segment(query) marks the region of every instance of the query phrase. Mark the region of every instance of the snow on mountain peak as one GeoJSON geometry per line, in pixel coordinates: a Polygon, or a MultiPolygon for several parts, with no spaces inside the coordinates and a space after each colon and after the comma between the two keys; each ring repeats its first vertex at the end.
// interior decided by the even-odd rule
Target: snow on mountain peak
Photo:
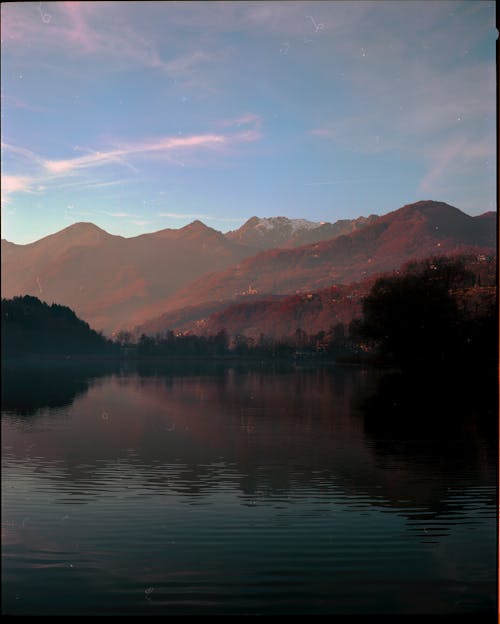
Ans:
{"type": "Polygon", "coordinates": [[[318,227],[322,224],[319,222],[314,222],[304,219],[290,219],[286,217],[280,216],[278,217],[258,218],[255,227],[264,230],[273,230],[285,227],[293,233],[297,231],[306,229],[307,230],[313,229],[318,227]]]}

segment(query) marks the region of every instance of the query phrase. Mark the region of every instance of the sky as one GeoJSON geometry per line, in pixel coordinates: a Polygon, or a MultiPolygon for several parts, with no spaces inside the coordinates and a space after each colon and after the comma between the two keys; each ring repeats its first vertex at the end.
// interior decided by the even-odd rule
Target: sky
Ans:
{"type": "Polygon", "coordinates": [[[429,199],[446,202],[474,216],[496,208],[496,53],[495,2],[368,0],[308,2],[3,2],[1,6],[2,238],[25,244],[81,221],[92,222],[111,233],[129,237],[166,228],[179,228],[197,219],[222,232],[239,228],[250,216],[302,218],[321,222],[387,213],[409,203],[429,199]]]}

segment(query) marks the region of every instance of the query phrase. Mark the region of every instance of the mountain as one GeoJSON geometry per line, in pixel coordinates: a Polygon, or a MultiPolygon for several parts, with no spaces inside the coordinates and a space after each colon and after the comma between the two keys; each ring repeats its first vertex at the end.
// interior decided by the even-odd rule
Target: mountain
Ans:
{"type": "Polygon", "coordinates": [[[278,217],[267,219],[252,218],[238,230],[225,235],[197,221],[179,229],[167,229],[130,238],[112,235],[90,223],[77,223],[31,244],[19,245],[2,240],[2,296],[30,295],[71,307],[77,315],[94,327],[109,334],[118,329],[135,327],[166,314],[163,320],[154,320],[153,326],[164,330],[175,318],[175,327],[202,319],[234,302],[242,302],[275,295],[289,295],[362,280],[372,274],[390,270],[413,258],[421,258],[435,253],[450,254],[472,249],[494,249],[496,242],[496,212],[472,217],[449,205],[440,202],[424,201],[409,205],[383,216],[320,224],[309,221],[278,217]],[[273,248],[259,251],[270,244],[273,248]]]}
{"type": "Polygon", "coordinates": [[[71,307],[78,315],[97,329],[110,333],[118,326],[129,323],[137,310],[156,301],[162,301],[181,287],[205,273],[226,268],[255,252],[254,248],[231,241],[222,234],[198,221],[179,229],[167,229],[131,238],[111,235],[91,223],[77,223],[31,244],[19,245],[2,240],[2,298],[28,294],[71,307]]]}
{"type": "Polygon", "coordinates": [[[352,220],[339,220],[334,223],[314,222],[304,219],[291,219],[282,216],[267,218],[252,217],[238,229],[227,233],[226,237],[234,241],[253,246],[260,251],[273,248],[299,247],[303,245],[333,238],[340,235],[350,233],[371,223],[378,218],[375,214],[368,217],[362,217],[352,220]]]}
{"type": "MultiPolygon", "coordinates": [[[[221,311],[215,312],[199,323],[187,323],[183,329],[207,335],[215,335],[224,328],[230,336],[243,335],[258,339],[261,333],[274,338],[290,336],[299,328],[310,334],[326,331],[339,323],[347,326],[353,319],[361,316],[363,298],[369,293],[377,278],[395,274],[391,272],[371,276],[360,282],[335,286],[309,293],[305,293],[288,296],[277,296],[244,303],[235,303],[221,311]]],[[[457,256],[452,259],[463,263],[466,270],[474,276],[474,284],[464,289],[459,289],[455,295],[460,302],[460,308],[469,310],[477,316],[489,309],[494,309],[496,297],[496,257],[479,254],[471,256],[457,256]]],[[[398,276],[415,269],[413,263],[408,263],[397,270],[398,276]]],[[[433,258],[421,263],[435,265],[440,261],[433,258]]]]}
{"type": "Polygon", "coordinates": [[[278,245],[295,246],[304,240],[316,240],[336,235],[350,228],[362,226],[364,217],[353,221],[346,220],[332,224],[313,223],[304,219],[288,219],[284,217],[261,219],[254,217],[238,230],[224,234],[208,227],[198,220],[180,229],[166,229],[128,239],[110,234],[91,223],[76,223],[58,232],[28,245],[18,245],[2,239],[2,297],[10,297],[28,294],[69,306],[94,327],[110,333],[123,326],[132,326],[162,311],[162,302],[182,287],[206,273],[226,268],[251,255],[278,245]]]}
{"type": "MultiPolygon", "coordinates": [[[[342,285],[334,285],[324,289],[290,295],[275,295],[257,299],[249,298],[234,302],[221,309],[220,304],[215,303],[180,309],[164,315],[138,328],[137,333],[161,333],[166,327],[185,332],[190,332],[200,335],[214,335],[225,329],[229,336],[245,335],[257,341],[261,334],[278,339],[292,335],[299,328],[312,335],[329,329],[340,323],[346,326],[354,319],[361,317],[362,301],[379,277],[404,273],[409,270],[415,270],[414,263],[410,262],[389,273],[376,273],[360,281],[342,285]]],[[[496,259],[494,255],[476,254],[472,255],[445,256],[462,262],[466,270],[474,275],[474,285],[456,294],[461,308],[470,310],[476,315],[494,305],[496,297],[496,259]]],[[[435,263],[440,261],[432,257],[419,262],[435,263]]]]}
{"type": "Polygon", "coordinates": [[[476,217],[472,217],[443,202],[421,201],[404,207],[376,219],[370,224],[347,235],[293,249],[272,249],[248,258],[227,269],[205,276],[156,306],[143,311],[143,316],[150,313],[150,321],[141,325],[139,330],[149,333],[169,328],[173,316],[179,324],[182,318],[181,310],[189,311],[190,320],[194,319],[197,311],[199,320],[216,311],[218,305],[220,311],[233,302],[244,302],[276,295],[310,292],[334,285],[360,281],[374,274],[393,270],[410,260],[436,255],[452,255],[468,252],[494,252],[496,243],[496,213],[489,213],[476,217]]]}

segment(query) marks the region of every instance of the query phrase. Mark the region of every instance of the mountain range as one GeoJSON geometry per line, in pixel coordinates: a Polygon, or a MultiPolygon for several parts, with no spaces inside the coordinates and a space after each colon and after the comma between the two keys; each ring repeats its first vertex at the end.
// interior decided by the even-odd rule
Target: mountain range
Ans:
{"type": "Polygon", "coordinates": [[[110,334],[124,328],[150,333],[187,326],[199,327],[212,314],[221,312],[230,305],[311,292],[363,280],[372,275],[395,269],[410,260],[438,254],[445,255],[460,253],[496,253],[496,213],[490,212],[474,218],[443,202],[421,201],[381,216],[374,215],[329,223],[317,223],[302,219],[252,217],[241,228],[224,234],[197,221],[179,229],[167,229],[130,238],[112,235],[90,223],[77,223],[33,243],[21,245],[2,240],[2,297],[30,294],[50,303],[55,302],[70,307],[92,327],[110,334]]]}

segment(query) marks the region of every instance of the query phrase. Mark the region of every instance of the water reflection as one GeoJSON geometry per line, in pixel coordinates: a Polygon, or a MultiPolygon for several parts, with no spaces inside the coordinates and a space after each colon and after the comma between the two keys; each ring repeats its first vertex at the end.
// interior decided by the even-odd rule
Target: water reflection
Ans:
{"type": "Polygon", "coordinates": [[[380,407],[396,393],[380,373],[352,368],[230,367],[215,364],[177,367],[151,365],[98,371],[71,366],[63,375],[45,371],[46,393],[36,375],[26,375],[5,388],[6,401],[2,418],[3,484],[4,612],[22,614],[96,614],[335,613],[465,612],[494,610],[496,463],[484,429],[465,417],[444,436],[425,433],[417,427],[390,427],[380,407]],[[18,407],[22,378],[29,401],[18,407]]]}
{"type": "Polygon", "coordinates": [[[498,463],[497,435],[498,419],[496,384],[488,380],[480,386],[458,385],[456,380],[443,375],[439,378],[407,376],[397,373],[390,373],[382,377],[375,390],[361,399],[360,406],[363,414],[364,432],[367,442],[372,445],[378,466],[392,476],[384,491],[391,504],[402,505],[410,497],[416,506],[421,505],[425,512],[414,517],[428,519],[458,511],[457,499],[448,497],[449,493],[467,485],[472,486],[482,479],[495,483],[494,472],[498,463]]]}
{"type": "Polygon", "coordinates": [[[183,370],[184,376],[155,368],[139,373],[119,371],[107,376],[91,376],[83,370],[70,370],[63,375],[23,376],[25,401],[20,409],[12,409],[21,380],[8,387],[4,424],[10,461],[29,462],[51,478],[53,465],[65,474],[54,477],[66,494],[84,500],[110,488],[110,472],[131,473],[147,491],[175,492],[193,498],[205,496],[229,482],[240,491],[244,503],[263,498],[300,496],[305,489],[362,497],[376,505],[390,505],[413,519],[412,509],[438,516],[457,509],[457,502],[447,505],[447,492],[481,480],[494,481],[495,455],[478,423],[457,416],[453,425],[444,430],[428,424],[438,422],[430,403],[424,427],[414,421],[420,413],[413,399],[402,401],[402,388],[395,390],[395,380],[367,371],[317,369],[308,371],[237,369],[216,367],[183,370]],[[36,415],[42,424],[26,435],[29,425],[17,426],[13,414],[36,415]],[[48,399],[53,388],[58,388],[54,398],[48,399]],[[66,408],[45,410],[46,405],[66,408]]]}
{"type": "Polygon", "coordinates": [[[111,373],[116,367],[112,362],[105,363],[94,362],[85,364],[80,362],[62,361],[48,361],[42,365],[20,360],[2,366],[1,391],[1,398],[2,410],[20,416],[32,416],[43,408],[58,408],[70,406],[78,395],[82,395],[87,391],[92,380],[111,373]]]}

